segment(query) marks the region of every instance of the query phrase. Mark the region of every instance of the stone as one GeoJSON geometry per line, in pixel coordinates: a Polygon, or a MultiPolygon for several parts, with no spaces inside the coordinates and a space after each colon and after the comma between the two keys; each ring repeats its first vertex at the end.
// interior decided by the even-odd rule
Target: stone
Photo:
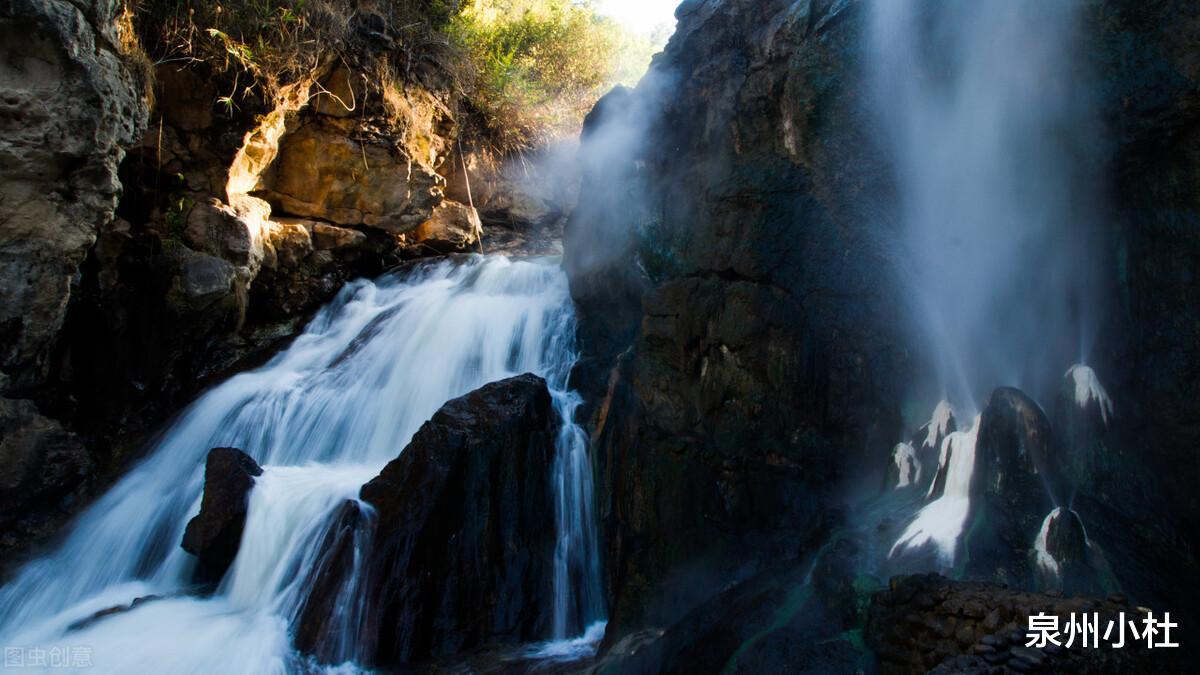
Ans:
{"type": "Polygon", "coordinates": [[[304,122],[281,139],[276,161],[264,182],[261,193],[271,204],[276,215],[319,219],[341,226],[365,225],[395,234],[407,232],[429,217],[433,209],[441,203],[443,179],[428,164],[428,158],[403,156],[400,151],[378,144],[357,140],[347,135],[345,130],[326,122],[323,118],[304,122]]]}
{"type": "Polygon", "coordinates": [[[445,201],[434,209],[428,219],[424,220],[412,233],[413,240],[440,253],[469,251],[476,245],[482,235],[482,226],[478,213],[474,208],[458,202],[445,201]]]}
{"type": "Polygon", "coordinates": [[[77,436],[63,428],[60,423],[41,414],[32,400],[0,398],[0,524],[0,546],[7,548],[15,541],[43,529],[44,514],[64,510],[86,493],[94,477],[94,461],[77,436]]]}
{"type": "MultiPolygon", "coordinates": [[[[360,633],[354,637],[360,662],[380,666],[394,666],[453,654],[493,643],[526,642],[549,637],[552,615],[555,506],[552,470],[559,421],[543,379],[528,373],[490,384],[445,404],[417,432],[408,446],[360,491],[360,498],[375,510],[364,589],[357,596],[366,600],[360,633]]],[[[327,662],[341,657],[334,640],[340,631],[329,630],[331,600],[349,581],[346,565],[331,563],[323,566],[311,583],[312,592],[296,628],[299,648],[327,662]]],[[[325,540],[327,560],[339,560],[361,518],[349,508],[325,540]]]]}
{"type": "Polygon", "coordinates": [[[317,222],[312,224],[312,239],[314,248],[318,250],[336,250],[361,247],[366,239],[366,235],[360,231],[317,222]]]}
{"type": "Polygon", "coordinates": [[[234,210],[214,197],[194,205],[187,215],[183,238],[189,247],[197,251],[220,257],[234,265],[250,265],[256,256],[261,257],[261,251],[256,250],[252,225],[238,215],[234,210]]]}
{"type": "Polygon", "coordinates": [[[224,259],[204,254],[191,254],[184,258],[179,279],[181,290],[190,304],[201,306],[226,295],[232,291],[235,275],[234,266],[224,259]]]}
{"type": "Polygon", "coordinates": [[[206,458],[204,488],[200,512],[187,523],[181,548],[197,557],[195,581],[205,584],[216,584],[221,580],[237,555],[247,515],[249,494],[254,485],[255,477],[262,475],[262,470],[252,458],[236,448],[213,448],[206,458]]]}
{"type": "Polygon", "coordinates": [[[9,385],[34,386],[46,378],[49,356],[64,322],[73,280],[96,238],[96,231],[112,218],[121,188],[117,173],[124,146],[138,139],[148,114],[140,75],[128,67],[124,56],[113,47],[114,20],[122,5],[114,0],[105,0],[80,6],[64,0],[16,0],[0,6],[0,42],[5,46],[0,61],[0,140],[0,248],[0,367],[11,379],[9,385]]]}

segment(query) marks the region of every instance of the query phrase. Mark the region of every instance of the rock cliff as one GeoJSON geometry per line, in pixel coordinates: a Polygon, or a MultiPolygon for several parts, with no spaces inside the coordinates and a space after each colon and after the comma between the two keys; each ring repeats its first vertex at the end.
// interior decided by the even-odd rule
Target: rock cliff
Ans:
{"type": "MultiPolygon", "coordinates": [[[[828,532],[844,524],[843,499],[866,485],[877,491],[895,443],[907,437],[902,412],[914,402],[928,358],[907,334],[887,203],[897,187],[864,98],[864,3],[838,0],[788,2],[695,0],[679,6],[677,32],[635,91],[613,93],[598,104],[583,138],[584,189],[566,232],[566,265],[579,311],[582,360],[576,374],[587,394],[600,478],[612,611],[606,643],[614,649],[646,630],[663,630],[719,606],[737,613],[716,591],[768,583],[754,574],[784,560],[806,565],[828,532]],[[589,166],[589,152],[606,159],[589,166]]],[[[1074,487],[1056,489],[1103,547],[1126,590],[1142,601],[1193,607],[1164,587],[1194,561],[1195,495],[1188,485],[1193,469],[1196,351],[1189,265],[1196,261],[1195,136],[1200,75],[1192,46],[1200,12],[1187,3],[1084,2],[1079,23],[1087,40],[1079,72],[1093,78],[1102,127],[1097,131],[1116,207],[1106,227],[1103,281],[1109,321],[1090,353],[1122,410],[1099,441],[1094,422],[1071,418],[1060,424],[1064,438],[1038,441],[1068,445],[1062,468],[1074,487]],[[1097,473],[1097,467],[1121,473],[1120,485],[1097,473]],[[1154,514],[1148,527],[1133,522],[1133,513],[1154,514]]],[[[1007,572],[996,564],[970,574],[996,580],[1007,572]]]]}

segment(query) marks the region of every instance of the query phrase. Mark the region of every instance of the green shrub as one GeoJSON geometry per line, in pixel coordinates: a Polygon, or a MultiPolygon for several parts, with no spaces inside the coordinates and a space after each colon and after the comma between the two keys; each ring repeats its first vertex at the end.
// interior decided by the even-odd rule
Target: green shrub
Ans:
{"type": "Polygon", "coordinates": [[[452,20],[448,29],[451,41],[469,61],[467,97],[488,134],[502,151],[515,150],[555,135],[577,132],[580,121],[601,94],[618,82],[632,83],[643,74],[656,47],[649,38],[633,34],[606,17],[599,16],[589,2],[565,0],[475,0],[452,20]]]}

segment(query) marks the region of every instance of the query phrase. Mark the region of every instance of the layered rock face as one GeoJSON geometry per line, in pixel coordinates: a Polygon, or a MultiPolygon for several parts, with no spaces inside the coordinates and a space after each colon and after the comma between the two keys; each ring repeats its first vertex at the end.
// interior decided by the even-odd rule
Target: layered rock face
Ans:
{"type": "Polygon", "coordinates": [[[57,512],[68,509],[89,484],[94,462],[78,439],[31,401],[47,383],[72,293],[77,291],[80,268],[101,227],[111,220],[121,188],[117,173],[125,145],[134,141],[145,127],[147,111],[141,78],[126,62],[116,24],[120,3],[102,0],[82,6],[58,0],[17,0],[0,6],[0,40],[5,45],[0,60],[0,246],[0,345],[0,414],[6,470],[0,506],[0,550],[6,550],[44,528],[57,512]]]}
{"type": "Polygon", "coordinates": [[[345,629],[351,628],[350,642],[359,661],[379,665],[398,665],[461,652],[491,643],[512,643],[548,638],[553,604],[555,505],[552,471],[558,422],[545,381],[528,374],[490,384],[444,405],[415,435],[409,445],[360,491],[367,511],[349,503],[325,538],[323,559],[311,575],[312,593],[297,621],[297,647],[331,663],[352,655],[340,652],[345,629]],[[363,531],[361,581],[353,601],[363,612],[350,628],[338,614],[337,596],[354,580],[355,529],[363,531]]]}
{"type": "Polygon", "coordinates": [[[871,157],[859,80],[846,75],[859,64],[860,9],[847,3],[699,2],[682,5],[677,33],[636,91],[602,99],[583,142],[585,172],[579,205],[566,230],[566,265],[581,318],[580,337],[585,363],[611,385],[594,406],[613,603],[609,640],[639,625],[665,625],[706,595],[771,559],[795,557],[832,521],[824,499],[840,477],[900,436],[898,403],[907,360],[900,341],[898,311],[878,222],[864,214],[863,192],[886,190],[886,172],[871,157]],[[627,153],[608,164],[588,165],[588,152],[605,153],[623,134],[627,153]],[[632,346],[629,356],[606,378],[616,356],[632,346]]]}
{"type": "MultiPolygon", "coordinates": [[[[607,644],[616,645],[639,629],[668,627],[711,593],[772,561],[798,556],[840,518],[830,496],[849,490],[860,479],[877,492],[881,477],[862,467],[884,467],[903,430],[899,413],[924,370],[908,332],[888,216],[871,210],[889,202],[893,188],[887,156],[874,146],[863,75],[865,12],[857,2],[696,2],[681,5],[677,33],[636,91],[615,92],[598,104],[583,139],[584,179],[579,205],[567,227],[565,261],[579,311],[583,358],[575,376],[590,400],[613,605],[607,644]]],[[[1161,580],[1185,577],[1198,510],[1189,483],[1195,402],[1194,311],[1187,268],[1200,250],[1189,224],[1195,217],[1197,69],[1187,38],[1197,31],[1197,9],[1183,2],[1135,3],[1117,0],[1087,4],[1081,15],[1089,46],[1082,69],[1096,76],[1097,102],[1113,144],[1108,169],[1119,181],[1104,283],[1114,291],[1109,323],[1089,352],[1127,416],[1098,421],[1058,404],[1061,438],[1055,438],[1042,408],[1015,392],[1001,392],[986,433],[974,492],[1013,522],[993,530],[996,545],[1023,584],[1033,582],[1030,548],[1046,513],[1067,501],[1139,598],[1171,599],[1161,580]],[[1131,522],[1135,512],[1156,514],[1148,528],[1131,522]]],[[[981,560],[988,579],[1009,564],[981,560]]]]}

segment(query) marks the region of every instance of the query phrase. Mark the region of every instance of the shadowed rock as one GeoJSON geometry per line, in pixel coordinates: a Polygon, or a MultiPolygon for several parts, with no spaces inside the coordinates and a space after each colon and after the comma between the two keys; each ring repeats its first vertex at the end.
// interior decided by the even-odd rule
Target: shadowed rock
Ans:
{"type": "Polygon", "coordinates": [[[200,511],[187,525],[182,542],[183,549],[199,558],[194,580],[201,583],[216,583],[223,577],[236,556],[246,521],[249,493],[254,484],[254,477],[262,475],[262,469],[253,459],[240,450],[232,448],[214,448],[209,453],[206,461],[204,491],[200,511]]]}
{"type": "Polygon", "coordinates": [[[989,579],[1012,584],[1030,585],[1034,579],[1028,553],[1046,513],[1065,500],[1066,490],[1056,470],[1055,461],[1057,449],[1049,421],[1037,403],[1017,389],[1002,387],[994,391],[980,418],[971,493],[979,497],[973,499],[971,520],[965,528],[965,545],[968,552],[967,575],[972,578],[989,579]]]}
{"type": "Polygon", "coordinates": [[[326,661],[339,658],[337,641],[354,642],[363,663],[382,665],[409,663],[456,653],[487,644],[514,643],[549,637],[552,616],[555,536],[555,506],[552,471],[558,422],[545,381],[529,373],[491,384],[445,404],[414,436],[410,444],[360,491],[361,500],[375,510],[373,534],[363,548],[370,551],[358,573],[365,575],[365,587],[358,597],[365,603],[361,620],[340,621],[329,613],[337,608],[336,597],[355,582],[350,548],[356,544],[351,531],[365,522],[358,510],[348,508],[326,537],[325,561],[311,582],[312,592],[297,626],[298,647],[326,661]]]}

